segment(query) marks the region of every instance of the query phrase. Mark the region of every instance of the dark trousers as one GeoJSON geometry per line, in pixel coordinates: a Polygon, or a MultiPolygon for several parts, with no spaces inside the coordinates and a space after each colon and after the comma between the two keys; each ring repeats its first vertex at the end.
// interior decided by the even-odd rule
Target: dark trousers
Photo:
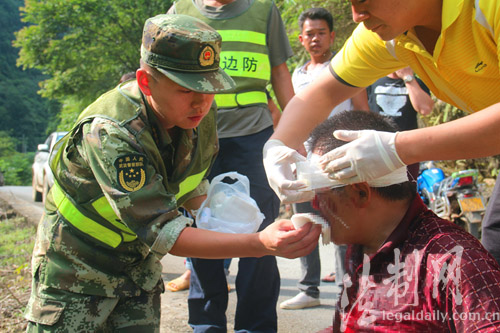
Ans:
{"type": "MultiPolygon", "coordinates": [[[[277,332],[277,319],[276,306],[279,294],[280,284],[280,277],[275,256],[267,256],[260,258],[240,258],[236,280],[237,304],[234,328],[236,332],[277,332]]],[[[220,174],[231,171],[235,171],[248,177],[250,182],[250,195],[257,203],[265,218],[259,230],[261,230],[274,221],[279,212],[279,200],[268,184],[262,160],[262,149],[264,144],[272,134],[272,126],[260,132],[252,135],[240,137],[219,139],[220,151],[209,176],[210,179],[220,174]]],[[[224,273],[223,260],[212,260],[192,258],[192,273],[188,300],[189,314],[189,323],[195,332],[227,332],[226,312],[228,301],[227,281],[224,273]]]]}
{"type": "Polygon", "coordinates": [[[482,233],[481,237],[483,246],[490,252],[500,265],[500,181],[497,180],[493,191],[489,201],[485,215],[482,222],[482,233]]]}

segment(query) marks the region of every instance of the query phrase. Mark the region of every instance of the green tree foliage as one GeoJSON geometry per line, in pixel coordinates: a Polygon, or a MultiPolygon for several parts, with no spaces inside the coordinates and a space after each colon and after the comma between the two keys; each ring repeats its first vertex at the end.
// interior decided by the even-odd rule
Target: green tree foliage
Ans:
{"type": "Polygon", "coordinates": [[[12,138],[6,131],[0,131],[0,170],[3,174],[5,178],[5,185],[29,185],[31,181],[31,165],[34,157],[34,153],[20,153],[16,151],[17,144],[16,139],[12,138]]]}
{"type": "Polygon", "coordinates": [[[17,151],[34,150],[36,146],[45,135],[45,130],[48,122],[55,117],[57,110],[56,103],[43,99],[37,93],[39,88],[38,82],[44,78],[38,70],[32,70],[24,71],[16,66],[16,60],[19,52],[11,44],[14,39],[14,32],[22,28],[22,24],[20,20],[18,7],[22,5],[22,0],[1,0],[0,5],[0,48],[3,52],[0,52],[0,131],[5,131],[17,139],[17,151]]]}
{"type": "Polygon", "coordinates": [[[0,131],[0,158],[3,157],[7,157],[11,154],[15,152],[16,144],[14,139],[10,137],[8,133],[4,131],[0,131]]]}
{"type": "Polygon", "coordinates": [[[35,152],[23,153],[15,152],[7,158],[0,158],[0,169],[3,173],[5,178],[5,185],[9,185],[26,186],[31,185],[31,166],[33,162],[35,152]]]}
{"type": "Polygon", "coordinates": [[[18,64],[25,68],[37,68],[49,77],[41,83],[41,92],[42,96],[63,101],[73,97],[83,101],[90,101],[115,85],[123,73],[134,70],[138,67],[140,45],[143,25],[147,18],[167,11],[171,4],[171,1],[145,0],[48,0],[44,1],[32,0],[25,0],[25,5],[22,9],[22,20],[29,24],[16,33],[15,45],[21,49],[18,64]]]}

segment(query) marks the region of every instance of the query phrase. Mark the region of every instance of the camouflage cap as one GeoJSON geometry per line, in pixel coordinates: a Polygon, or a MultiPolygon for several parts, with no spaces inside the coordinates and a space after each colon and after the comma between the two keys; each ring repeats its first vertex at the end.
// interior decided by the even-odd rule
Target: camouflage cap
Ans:
{"type": "Polygon", "coordinates": [[[218,32],[205,23],[193,17],[182,15],[161,14],[146,20],[144,28],[141,49],[141,60],[148,65],[155,68],[179,85],[194,91],[204,93],[213,93],[224,92],[235,88],[235,82],[219,66],[221,46],[221,37],[218,32]]]}

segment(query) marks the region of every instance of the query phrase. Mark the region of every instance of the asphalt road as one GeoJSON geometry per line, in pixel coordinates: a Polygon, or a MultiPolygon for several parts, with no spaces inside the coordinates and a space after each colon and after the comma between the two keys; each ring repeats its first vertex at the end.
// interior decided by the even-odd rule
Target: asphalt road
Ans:
{"type": "MultiPolygon", "coordinates": [[[[278,308],[278,332],[302,333],[315,332],[331,325],[335,303],[338,296],[339,289],[331,283],[323,283],[320,287],[321,295],[321,306],[302,310],[283,310],[278,308]]],[[[188,311],[187,306],[188,290],[179,292],[166,291],[162,296],[162,312],[161,333],[169,333],[193,332],[187,324],[188,311]]],[[[43,206],[39,203],[34,203],[31,198],[31,187],[9,186],[2,186],[0,190],[0,198],[10,203],[14,209],[34,223],[38,222],[43,212],[43,206]]],[[[281,286],[279,300],[281,302],[296,295],[298,291],[296,285],[301,274],[300,269],[300,263],[298,259],[293,260],[281,258],[277,258],[281,279],[281,286]]],[[[229,305],[226,313],[228,320],[228,332],[233,330],[234,313],[236,305],[236,294],[234,286],[237,270],[238,259],[232,259],[228,281],[232,289],[229,295],[229,305]]],[[[162,259],[164,280],[167,281],[180,275],[184,271],[183,258],[167,255],[162,259]]],[[[322,267],[322,276],[334,270],[333,245],[324,246],[320,244],[320,252],[322,267]]]]}

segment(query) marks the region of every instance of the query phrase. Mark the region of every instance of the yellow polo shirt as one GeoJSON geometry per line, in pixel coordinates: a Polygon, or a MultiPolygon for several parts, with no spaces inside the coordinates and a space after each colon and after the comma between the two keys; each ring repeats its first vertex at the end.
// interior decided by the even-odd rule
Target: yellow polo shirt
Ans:
{"type": "Polygon", "coordinates": [[[500,101],[500,70],[499,66],[500,52],[500,1],[486,0],[443,0],[443,6],[441,34],[437,41],[433,54],[428,53],[418,39],[413,29],[389,42],[383,41],[374,33],[366,29],[363,24],[359,24],[340,52],[332,59],[331,69],[336,77],[350,85],[360,87],[368,86],[378,79],[396,70],[409,65],[438,98],[468,112],[475,112],[500,101]]]}

